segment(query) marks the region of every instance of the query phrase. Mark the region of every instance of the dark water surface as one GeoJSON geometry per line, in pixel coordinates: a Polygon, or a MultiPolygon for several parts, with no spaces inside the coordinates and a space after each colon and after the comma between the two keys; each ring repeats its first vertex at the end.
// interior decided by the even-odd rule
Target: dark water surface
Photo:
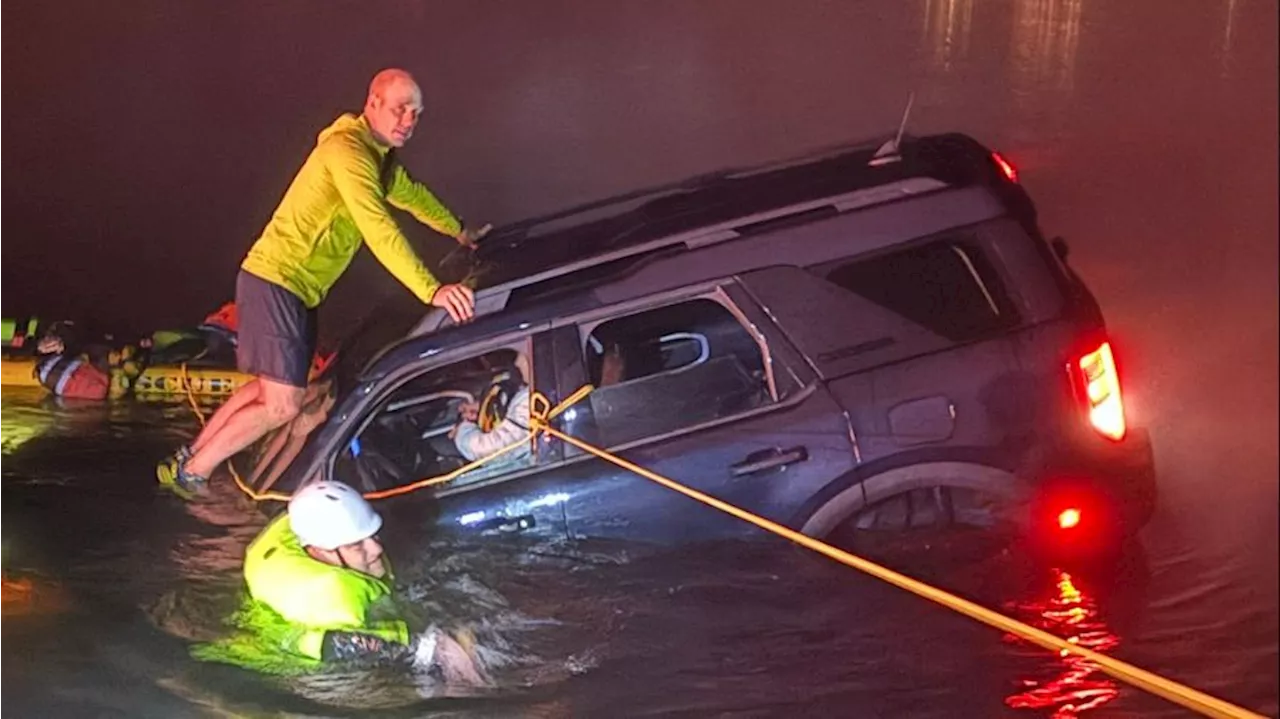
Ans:
{"type": "MultiPolygon", "coordinates": [[[[1207,0],[1183,3],[1074,0],[928,1],[910,3],[798,3],[759,13],[756,3],[653,3],[645,13],[607,4],[583,6],[579,39],[534,52],[532,32],[563,9],[508,4],[490,44],[509,50],[477,59],[496,108],[452,136],[467,138],[482,166],[530,194],[492,198],[514,215],[721,166],[764,160],[885,129],[897,122],[907,91],[916,91],[913,131],[964,130],[1009,154],[1039,205],[1046,231],[1070,239],[1074,263],[1101,300],[1123,361],[1130,421],[1152,429],[1160,473],[1161,507],[1118,577],[1096,578],[1000,560],[947,569],[912,568],[913,572],[1025,620],[1269,715],[1280,713],[1277,445],[1277,8],[1264,0],[1207,0]],[[659,147],[637,161],[634,147],[659,147]]],[[[393,716],[1073,716],[1181,716],[1178,708],[897,590],[772,539],[650,555],[628,546],[423,546],[404,517],[389,541],[407,595],[422,618],[474,626],[500,686],[488,696],[455,696],[405,671],[279,681],[188,659],[189,643],[210,637],[235,603],[242,549],[266,520],[223,481],[212,502],[192,507],[155,491],[151,463],[196,426],[181,404],[56,405],[37,393],[3,391],[3,698],[10,716],[342,716],[377,706],[393,716]]],[[[480,9],[448,15],[462,29],[480,35],[480,9]]],[[[247,38],[245,57],[272,44],[259,33],[247,38]]],[[[130,198],[112,206],[127,216],[130,198]]]]}
{"type": "MultiPolygon", "coordinates": [[[[236,604],[241,552],[266,519],[225,480],[209,502],[190,506],[152,488],[149,461],[194,425],[184,405],[59,406],[38,393],[6,391],[3,396],[4,706],[16,716],[343,716],[377,707],[392,716],[964,716],[1041,715],[1097,707],[1101,715],[1175,716],[1176,708],[1108,679],[1083,661],[1058,658],[777,540],[706,545],[691,551],[654,554],[638,546],[493,544],[468,546],[414,543],[410,517],[393,513],[388,547],[397,561],[403,593],[418,619],[474,627],[499,686],[486,696],[465,697],[400,670],[280,681],[187,658],[187,643],[214,637],[236,604]]],[[[1115,578],[1073,575],[1004,558],[944,569],[919,565],[905,569],[1039,626],[1271,714],[1276,713],[1277,603],[1273,538],[1242,532],[1227,542],[1179,524],[1163,513],[1115,578]]],[[[1213,510],[1239,519],[1275,513],[1275,506],[1223,504],[1213,510]]]]}

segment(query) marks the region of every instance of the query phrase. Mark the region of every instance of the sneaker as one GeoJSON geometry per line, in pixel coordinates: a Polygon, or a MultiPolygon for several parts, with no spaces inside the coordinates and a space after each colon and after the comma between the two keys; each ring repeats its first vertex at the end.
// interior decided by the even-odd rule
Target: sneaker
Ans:
{"type": "Polygon", "coordinates": [[[172,491],[180,497],[186,500],[192,500],[207,493],[207,479],[188,472],[183,467],[185,461],[176,454],[161,462],[156,469],[156,476],[161,486],[172,491]]]}
{"type": "Polygon", "coordinates": [[[180,465],[184,464],[195,454],[189,444],[182,444],[175,450],[164,458],[157,466],[157,470],[162,466],[168,465],[175,461],[180,465]]]}

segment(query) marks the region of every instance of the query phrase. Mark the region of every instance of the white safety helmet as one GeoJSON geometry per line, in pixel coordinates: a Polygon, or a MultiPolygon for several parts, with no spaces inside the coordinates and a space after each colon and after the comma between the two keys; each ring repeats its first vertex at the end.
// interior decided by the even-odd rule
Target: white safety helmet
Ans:
{"type": "Polygon", "coordinates": [[[322,481],[305,486],[290,499],[288,509],[290,526],[302,545],[332,550],[342,546],[359,542],[374,535],[381,527],[382,519],[360,493],[346,484],[330,481],[322,481]]]}

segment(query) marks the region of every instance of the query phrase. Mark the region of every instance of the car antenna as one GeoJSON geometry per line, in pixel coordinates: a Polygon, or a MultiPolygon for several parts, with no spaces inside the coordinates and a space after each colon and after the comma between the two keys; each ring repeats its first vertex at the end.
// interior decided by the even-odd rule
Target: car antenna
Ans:
{"type": "Polygon", "coordinates": [[[895,137],[885,142],[876,152],[868,164],[872,167],[901,161],[900,146],[914,101],[914,91],[908,95],[908,101],[895,137]]]}

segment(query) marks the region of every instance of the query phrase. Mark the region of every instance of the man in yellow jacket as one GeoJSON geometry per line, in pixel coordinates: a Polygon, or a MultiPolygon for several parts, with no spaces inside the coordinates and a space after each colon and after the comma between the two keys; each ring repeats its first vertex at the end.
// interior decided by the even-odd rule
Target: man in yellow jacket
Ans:
{"type": "Polygon", "coordinates": [[[469,246],[489,230],[469,231],[426,187],[413,179],[395,159],[395,150],[410,140],[423,108],[421,92],[413,78],[404,70],[388,69],[374,76],[362,115],[345,114],[320,133],[317,144],[291,184],[264,231],[249,251],[237,279],[235,302],[240,318],[237,354],[238,369],[257,378],[227,400],[192,444],[181,448],[157,467],[158,481],[187,499],[203,492],[212,471],[226,459],[299,415],[316,341],[316,309],[349,264],[363,240],[377,259],[423,303],[445,309],[456,323],[470,319],[475,308],[472,290],[460,284],[441,285],[422,263],[390,213],[389,205],[402,209],[435,230],[469,246]]]}
{"type": "Polygon", "coordinates": [[[380,662],[413,660],[433,670],[438,669],[446,680],[479,686],[487,682],[475,657],[452,634],[434,627],[413,637],[393,598],[391,568],[377,535],[383,519],[356,490],[341,482],[322,481],[303,486],[290,500],[287,512],[272,520],[247,547],[243,570],[248,593],[248,603],[234,622],[250,632],[265,651],[248,651],[248,643],[238,636],[192,649],[198,658],[239,664],[262,671],[309,670],[331,662],[380,662]]]}

